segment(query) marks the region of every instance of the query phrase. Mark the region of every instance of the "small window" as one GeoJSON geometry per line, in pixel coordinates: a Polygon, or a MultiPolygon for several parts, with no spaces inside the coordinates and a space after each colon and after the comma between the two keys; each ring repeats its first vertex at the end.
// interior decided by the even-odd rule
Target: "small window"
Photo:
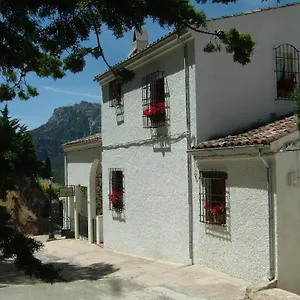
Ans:
{"type": "Polygon", "coordinates": [[[110,210],[113,210],[119,213],[123,211],[125,207],[124,202],[124,179],[123,170],[121,169],[110,169],[109,176],[110,176],[109,185],[109,194],[108,196],[109,200],[109,204],[110,210]]]}
{"type": "Polygon", "coordinates": [[[149,75],[148,75],[143,78],[142,98],[143,110],[143,120],[144,128],[155,128],[167,125],[167,106],[165,94],[165,80],[164,75],[162,71],[158,71],[149,75]]]}
{"type": "Polygon", "coordinates": [[[291,95],[295,87],[299,85],[299,52],[294,46],[287,44],[283,44],[275,49],[276,69],[277,96],[277,99],[287,99],[287,100],[291,99],[291,95]]]}
{"type": "Polygon", "coordinates": [[[121,87],[121,84],[119,80],[114,80],[109,83],[109,99],[110,107],[114,107],[119,106],[122,104],[121,87]]]}
{"type": "Polygon", "coordinates": [[[223,172],[218,172],[214,171],[212,172],[201,172],[200,175],[201,179],[200,196],[200,221],[204,223],[212,224],[216,225],[225,226],[226,224],[227,212],[227,197],[226,188],[227,174],[223,172]]]}

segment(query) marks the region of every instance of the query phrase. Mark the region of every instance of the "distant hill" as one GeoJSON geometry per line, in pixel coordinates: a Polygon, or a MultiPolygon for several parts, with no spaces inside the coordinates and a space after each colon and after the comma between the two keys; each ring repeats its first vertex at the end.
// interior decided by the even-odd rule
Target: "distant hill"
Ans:
{"type": "Polygon", "coordinates": [[[100,104],[83,101],[80,103],[72,106],[60,107],[55,109],[52,116],[47,123],[31,131],[37,151],[37,155],[40,160],[42,160],[48,155],[51,161],[53,174],[55,182],[60,183],[64,183],[64,161],[61,146],[64,143],[77,139],[101,132],[101,106],[100,104]]]}

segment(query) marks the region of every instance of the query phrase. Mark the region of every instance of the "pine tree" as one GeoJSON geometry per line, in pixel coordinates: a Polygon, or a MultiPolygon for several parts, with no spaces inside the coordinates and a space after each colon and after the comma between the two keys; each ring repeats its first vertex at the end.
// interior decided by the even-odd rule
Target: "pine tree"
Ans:
{"type": "MultiPolygon", "coordinates": [[[[14,189],[19,182],[25,177],[30,178],[35,178],[38,170],[38,164],[32,139],[31,134],[27,131],[26,127],[19,124],[19,120],[10,118],[8,114],[8,108],[5,106],[0,117],[0,137],[1,141],[0,146],[0,198],[5,201],[6,197],[7,191],[14,189]]],[[[29,237],[25,237],[20,231],[12,225],[11,218],[5,206],[0,206],[0,260],[5,261],[12,258],[17,268],[24,270],[26,274],[36,277],[48,282],[53,282],[59,275],[57,270],[51,265],[45,265],[38,259],[34,257],[34,252],[38,250],[42,247],[41,243],[29,237]]]]}
{"type": "Polygon", "coordinates": [[[53,176],[52,171],[51,162],[48,155],[47,154],[45,161],[45,174],[47,179],[48,179],[53,176]]]}

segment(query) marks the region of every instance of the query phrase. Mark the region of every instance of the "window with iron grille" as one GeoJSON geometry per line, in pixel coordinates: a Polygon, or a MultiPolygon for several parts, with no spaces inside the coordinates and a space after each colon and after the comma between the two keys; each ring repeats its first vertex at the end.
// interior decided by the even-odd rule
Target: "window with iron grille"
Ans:
{"type": "Polygon", "coordinates": [[[165,85],[165,81],[164,74],[162,71],[158,71],[144,77],[142,84],[142,95],[143,117],[143,128],[155,128],[167,125],[168,117],[168,109],[166,100],[165,85]]]}
{"type": "Polygon", "coordinates": [[[293,46],[289,44],[284,44],[275,48],[276,70],[277,95],[277,99],[287,99],[287,100],[291,99],[291,95],[295,87],[298,86],[299,80],[299,51],[293,46]]]}
{"type": "Polygon", "coordinates": [[[114,107],[118,106],[122,104],[121,88],[121,84],[119,80],[114,80],[109,83],[109,103],[110,107],[114,107]]]}
{"type": "Polygon", "coordinates": [[[121,212],[125,209],[124,198],[124,177],[123,170],[121,169],[110,169],[109,172],[109,206],[110,210],[113,210],[120,213],[121,212]]]}
{"type": "Polygon", "coordinates": [[[226,189],[227,177],[227,173],[223,172],[211,171],[204,171],[200,173],[201,182],[200,191],[200,221],[204,223],[212,224],[216,225],[225,226],[227,217],[227,193],[226,189]]]}

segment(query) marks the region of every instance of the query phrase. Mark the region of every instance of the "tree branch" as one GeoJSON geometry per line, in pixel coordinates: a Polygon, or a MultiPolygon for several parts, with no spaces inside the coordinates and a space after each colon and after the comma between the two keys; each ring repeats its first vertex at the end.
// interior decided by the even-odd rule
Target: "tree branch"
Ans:
{"type": "Polygon", "coordinates": [[[103,50],[100,42],[99,33],[96,25],[94,21],[93,24],[93,25],[96,37],[97,43],[98,46],[96,48],[98,47],[100,52],[100,54],[105,63],[115,76],[117,76],[117,74],[110,64],[108,62],[103,52],[103,50]]]}
{"type": "Polygon", "coordinates": [[[194,31],[204,34],[211,35],[211,36],[215,36],[222,39],[224,36],[224,31],[221,30],[212,32],[213,31],[209,31],[198,29],[194,27],[187,23],[185,25],[189,28],[193,30],[194,31]]]}

